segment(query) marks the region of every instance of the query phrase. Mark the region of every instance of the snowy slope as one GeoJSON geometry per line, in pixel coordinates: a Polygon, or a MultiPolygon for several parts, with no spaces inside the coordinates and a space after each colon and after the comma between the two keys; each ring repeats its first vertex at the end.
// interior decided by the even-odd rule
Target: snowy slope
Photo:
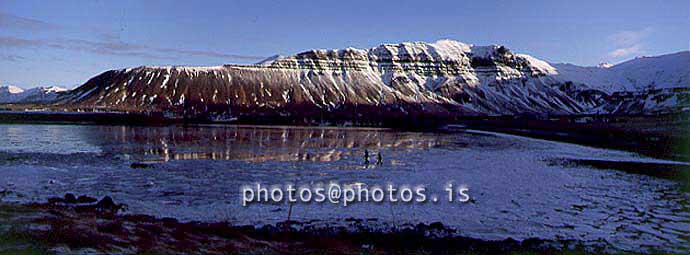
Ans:
{"type": "Polygon", "coordinates": [[[502,46],[476,46],[449,40],[442,40],[434,43],[414,42],[381,45],[370,49],[311,50],[285,57],[272,57],[256,65],[231,65],[212,67],[141,67],[109,71],[95,77],[62,99],[62,103],[80,106],[134,111],[139,110],[201,112],[213,109],[230,109],[233,113],[294,115],[331,113],[350,116],[354,115],[425,115],[440,116],[476,114],[496,115],[534,113],[544,114],[548,113],[569,114],[581,112],[583,107],[565,93],[550,86],[556,81],[549,77],[554,71],[547,63],[525,55],[514,54],[502,46]]]}
{"type": "Polygon", "coordinates": [[[433,43],[409,42],[381,45],[368,49],[345,48],[328,50],[320,49],[310,50],[290,56],[273,56],[254,65],[229,65],[208,67],[148,66],[107,71],[91,79],[83,85],[59,97],[58,102],[72,107],[135,111],[155,111],[192,113],[219,112],[230,112],[235,115],[266,116],[276,115],[297,118],[329,115],[349,119],[413,116],[438,117],[473,115],[491,115],[611,113],[650,113],[690,109],[688,82],[688,52],[636,59],[613,66],[583,67],[566,64],[551,64],[528,55],[513,53],[502,45],[478,46],[450,40],[441,40],[433,43]]]}
{"type": "Polygon", "coordinates": [[[0,103],[44,103],[54,101],[60,93],[67,91],[66,89],[54,86],[48,87],[38,87],[24,90],[15,86],[0,86],[0,103]]]}
{"type": "Polygon", "coordinates": [[[0,86],[0,103],[10,103],[18,101],[22,99],[24,90],[18,87],[14,86],[0,86]]]}
{"type": "Polygon", "coordinates": [[[690,87],[690,51],[684,51],[682,52],[652,57],[640,57],[635,59],[611,66],[583,67],[570,64],[555,64],[553,65],[557,70],[556,78],[563,81],[571,81],[575,83],[585,84],[591,88],[605,91],[610,93],[621,91],[637,91],[649,89],[675,88],[678,87],[690,87]]]}
{"type": "Polygon", "coordinates": [[[670,113],[690,110],[690,51],[684,51],[676,53],[652,57],[640,57],[615,65],[604,64],[594,67],[583,67],[570,64],[553,64],[557,73],[551,76],[558,80],[558,87],[567,93],[588,109],[584,113],[642,114],[670,113]]]}

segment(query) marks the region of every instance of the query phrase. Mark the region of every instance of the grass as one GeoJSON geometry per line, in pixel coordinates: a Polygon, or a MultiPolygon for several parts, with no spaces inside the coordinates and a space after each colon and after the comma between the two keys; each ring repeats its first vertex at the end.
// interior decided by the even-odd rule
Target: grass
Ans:
{"type": "Polygon", "coordinates": [[[48,250],[44,245],[39,243],[32,239],[32,237],[26,233],[17,231],[13,228],[6,231],[2,231],[0,234],[0,255],[4,255],[45,254],[50,254],[48,250]]]}
{"type": "Polygon", "coordinates": [[[24,254],[49,254],[47,247],[36,240],[28,232],[20,230],[23,223],[14,220],[17,215],[23,215],[33,213],[35,213],[35,210],[24,206],[19,206],[11,204],[0,203],[0,255],[11,254],[15,254],[19,255],[24,254]]]}

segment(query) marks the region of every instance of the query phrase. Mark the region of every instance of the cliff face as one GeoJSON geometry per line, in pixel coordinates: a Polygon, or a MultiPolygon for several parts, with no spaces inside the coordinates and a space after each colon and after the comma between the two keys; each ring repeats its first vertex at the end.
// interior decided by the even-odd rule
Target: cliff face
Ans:
{"type": "Polygon", "coordinates": [[[275,57],[251,66],[230,65],[211,67],[141,67],[103,72],[61,98],[58,103],[85,108],[137,111],[204,112],[230,112],[234,115],[273,115],[301,118],[327,115],[345,118],[366,118],[411,116],[440,117],[463,115],[485,115],[535,113],[552,113],[567,114],[583,112],[583,106],[564,92],[552,86],[556,81],[551,76],[555,71],[549,64],[525,55],[514,54],[502,46],[473,46],[453,41],[446,40],[433,43],[416,43],[384,44],[371,49],[312,50],[286,57],[275,57]]]}

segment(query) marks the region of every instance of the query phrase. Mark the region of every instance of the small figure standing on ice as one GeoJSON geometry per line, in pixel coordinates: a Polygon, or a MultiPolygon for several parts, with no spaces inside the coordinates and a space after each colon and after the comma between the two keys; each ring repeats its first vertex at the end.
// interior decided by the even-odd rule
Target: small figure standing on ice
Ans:
{"type": "Polygon", "coordinates": [[[368,166],[370,161],[369,160],[369,152],[366,148],[365,150],[364,159],[364,163],[367,167],[368,166]]]}
{"type": "Polygon", "coordinates": [[[383,165],[382,156],[381,152],[379,151],[377,154],[377,165],[383,165]]]}

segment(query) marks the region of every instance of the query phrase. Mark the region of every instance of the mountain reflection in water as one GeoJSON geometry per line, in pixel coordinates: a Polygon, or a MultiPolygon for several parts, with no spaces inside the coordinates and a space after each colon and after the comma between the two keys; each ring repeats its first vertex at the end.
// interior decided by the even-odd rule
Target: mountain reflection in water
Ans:
{"type": "Polygon", "coordinates": [[[158,160],[162,161],[203,159],[220,160],[239,160],[253,162],[278,161],[313,161],[326,162],[335,161],[354,154],[362,154],[364,149],[396,148],[401,149],[423,149],[437,146],[443,143],[441,136],[411,132],[395,132],[384,129],[352,129],[348,130],[331,128],[297,128],[293,127],[273,128],[250,126],[216,126],[212,127],[202,126],[171,128],[131,127],[125,126],[121,127],[99,126],[99,132],[84,132],[88,140],[102,148],[104,153],[123,154],[129,155],[139,160],[158,160]],[[87,137],[94,133],[96,137],[87,137]]]}

